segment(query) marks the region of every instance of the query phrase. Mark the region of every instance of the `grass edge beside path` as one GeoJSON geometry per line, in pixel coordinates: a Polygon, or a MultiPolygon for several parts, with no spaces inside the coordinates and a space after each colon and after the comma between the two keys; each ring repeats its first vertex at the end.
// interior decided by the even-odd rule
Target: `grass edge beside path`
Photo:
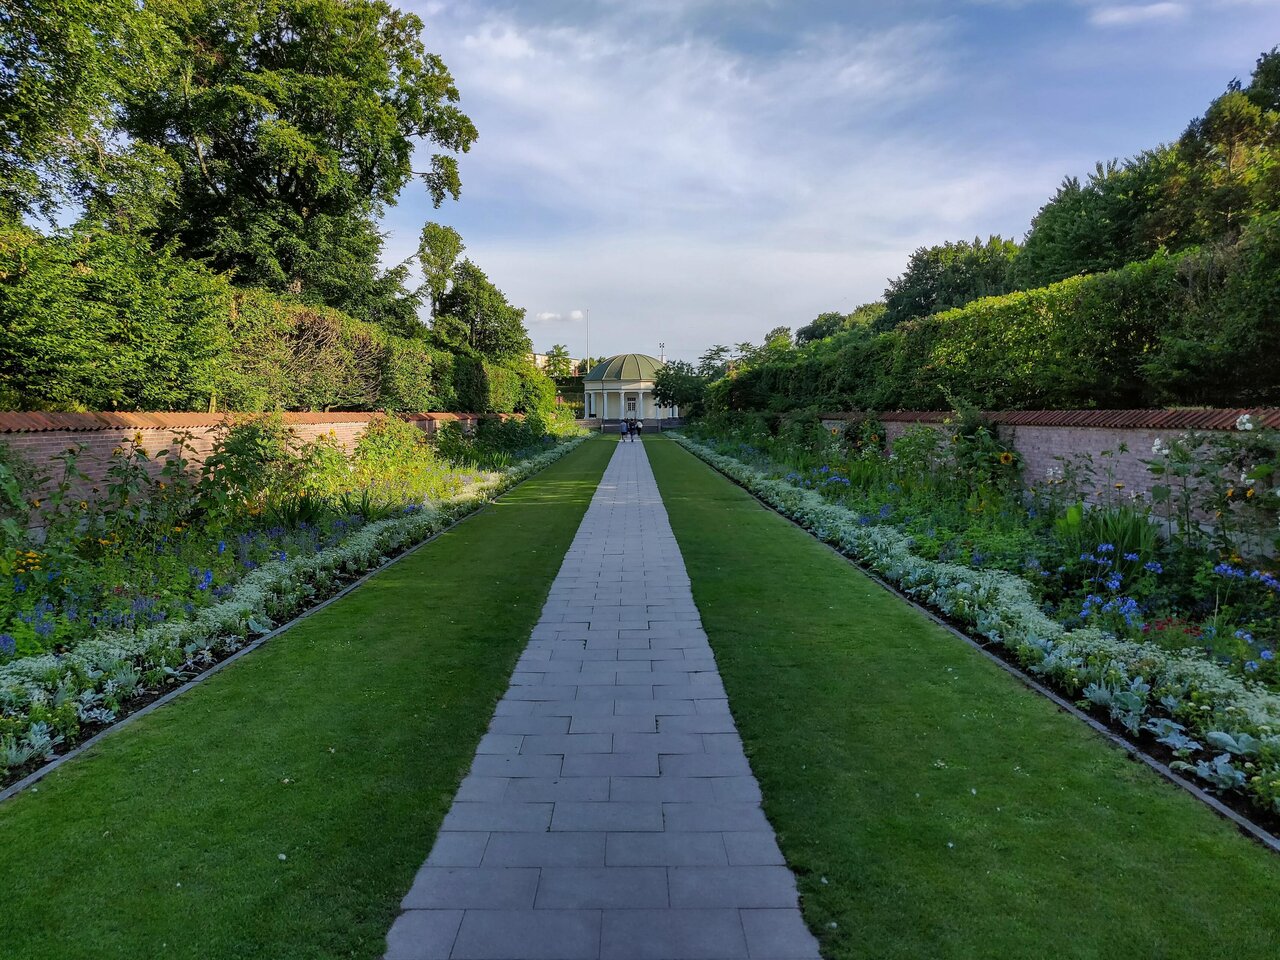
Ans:
{"type": "Polygon", "coordinates": [[[1033,692],[674,442],[647,437],[647,451],[742,735],[784,853],[799,878],[805,913],[829,957],[1237,957],[1270,955],[1280,937],[1280,859],[1033,692]]]}
{"type": "Polygon", "coordinates": [[[402,896],[423,860],[534,623],[614,447],[606,439],[588,442],[440,537],[181,698],[104,741],[0,808],[0,954],[17,957],[379,957],[402,896]]]}

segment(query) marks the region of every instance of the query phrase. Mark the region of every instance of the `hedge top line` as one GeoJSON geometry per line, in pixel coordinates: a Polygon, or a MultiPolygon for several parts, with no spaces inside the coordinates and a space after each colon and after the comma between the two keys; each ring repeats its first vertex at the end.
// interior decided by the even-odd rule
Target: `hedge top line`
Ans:
{"type": "MultiPolygon", "coordinates": [[[[220,426],[240,419],[268,415],[260,413],[139,412],[0,412],[0,433],[21,433],[59,431],[98,431],[112,429],[194,429],[220,426]]],[[[304,412],[282,412],[283,422],[288,425],[368,422],[381,412],[304,412]]],[[[457,421],[470,423],[492,418],[507,419],[516,415],[488,413],[419,412],[398,415],[409,422],[432,421],[438,422],[457,421]]]]}
{"type": "MultiPolygon", "coordinates": [[[[1241,416],[1248,415],[1257,427],[1280,428],[1280,408],[1218,408],[1214,409],[1051,410],[989,411],[983,414],[993,423],[1012,426],[1032,426],[1178,430],[1233,430],[1241,416]]],[[[870,415],[884,422],[939,423],[955,415],[949,411],[885,411],[881,412],[831,412],[818,415],[824,420],[855,420],[870,415]]]]}

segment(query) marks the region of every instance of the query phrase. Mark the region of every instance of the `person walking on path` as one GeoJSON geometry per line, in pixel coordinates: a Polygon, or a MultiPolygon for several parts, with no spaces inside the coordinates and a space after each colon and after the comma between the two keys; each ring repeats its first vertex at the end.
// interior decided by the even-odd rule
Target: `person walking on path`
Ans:
{"type": "Polygon", "coordinates": [[[629,432],[628,423],[624,420],[620,422],[620,433],[623,440],[627,439],[629,432]]]}

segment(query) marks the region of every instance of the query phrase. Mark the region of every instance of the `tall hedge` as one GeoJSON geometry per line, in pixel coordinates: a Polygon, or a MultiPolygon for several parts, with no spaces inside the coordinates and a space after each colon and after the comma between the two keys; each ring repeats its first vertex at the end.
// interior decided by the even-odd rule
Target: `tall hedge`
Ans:
{"type": "Polygon", "coordinates": [[[22,227],[0,231],[0,407],[11,409],[189,410],[362,409],[542,412],[550,407],[555,392],[550,380],[523,357],[495,361],[394,335],[332,308],[312,306],[262,289],[232,289],[226,277],[129,234],[58,234],[48,238],[22,227]]]}
{"type": "Polygon", "coordinates": [[[1234,406],[1280,403],[1280,255],[1280,215],[1255,218],[1237,243],[1173,256],[1163,253],[1109,272],[1072,278],[1041,288],[977,300],[961,308],[910,321],[882,335],[856,328],[712,385],[712,404],[734,409],[787,409],[814,406],[878,409],[948,409],[961,402],[991,409],[1152,407],[1179,404],[1234,406]]]}
{"type": "Polygon", "coordinates": [[[231,343],[225,320],[232,297],[226,279],[163,248],[156,250],[133,235],[62,234],[48,239],[20,226],[0,231],[0,406],[12,409],[204,409],[215,388],[231,343]]]}

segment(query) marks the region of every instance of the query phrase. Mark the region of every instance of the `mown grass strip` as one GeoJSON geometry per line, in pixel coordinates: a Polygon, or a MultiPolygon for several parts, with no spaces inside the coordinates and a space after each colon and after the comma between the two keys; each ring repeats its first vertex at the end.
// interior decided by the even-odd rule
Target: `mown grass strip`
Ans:
{"type": "Polygon", "coordinates": [[[672,442],[650,437],[647,449],[749,754],[784,851],[800,879],[806,915],[831,957],[1233,957],[1270,955],[1280,935],[1280,860],[1036,694],[672,442]]]}
{"type": "Polygon", "coordinates": [[[151,714],[0,807],[0,955],[29,958],[170,956],[199,958],[380,957],[400,899],[423,859],[492,712],[614,447],[607,439],[583,446],[469,520],[163,710],[151,714]]]}

